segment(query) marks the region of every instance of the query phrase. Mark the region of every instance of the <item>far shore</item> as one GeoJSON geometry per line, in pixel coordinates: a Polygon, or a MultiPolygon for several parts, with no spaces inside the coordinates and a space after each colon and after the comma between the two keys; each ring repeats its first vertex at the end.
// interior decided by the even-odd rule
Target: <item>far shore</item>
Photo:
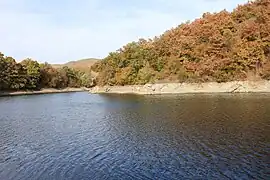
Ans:
{"type": "Polygon", "coordinates": [[[260,80],[262,81],[236,81],[220,83],[215,82],[199,83],[173,83],[151,84],[140,85],[120,86],[104,86],[100,87],[98,86],[91,88],[89,92],[95,94],[109,93],[110,94],[139,94],[143,95],[156,94],[173,94],[196,93],[270,93],[270,81],[260,80]]]}
{"type": "Polygon", "coordinates": [[[57,93],[61,93],[76,92],[88,91],[90,89],[84,88],[69,88],[61,89],[45,88],[47,89],[43,89],[35,91],[21,91],[5,92],[1,92],[0,90],[0,97],[3,96],[11,96],[28,95],[45,94],[57,93]]]}

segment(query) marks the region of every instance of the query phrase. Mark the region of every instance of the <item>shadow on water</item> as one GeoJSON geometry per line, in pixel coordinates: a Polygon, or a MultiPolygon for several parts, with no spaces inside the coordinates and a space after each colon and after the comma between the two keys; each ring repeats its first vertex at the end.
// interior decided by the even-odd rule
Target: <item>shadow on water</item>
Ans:
{"type": "Polygon", "coordinates": [[[200,94],[140,96],[136,95],[93,95],[85,93],[73,93],[69,94],[46,95],[0,99],[0,133],[1,137],[0,144],[0,179],[117,179],[244,179],[269,179],[269,171],[270,95],[264,94],[200,94]]]}

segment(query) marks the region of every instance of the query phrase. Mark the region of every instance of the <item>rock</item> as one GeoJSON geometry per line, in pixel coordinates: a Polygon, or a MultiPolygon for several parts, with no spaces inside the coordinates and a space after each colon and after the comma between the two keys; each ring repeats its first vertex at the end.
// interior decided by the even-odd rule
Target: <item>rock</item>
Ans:
{"type": "Polygon", "coordinates": [[[215,82],[203,83],[174,83],[152,84],[139,85],[129,86],[120,86],[100,87],[96,86],[90,89],[89,93],[112,93],[131,94],[129,93],[136,94],[168,94],[191,93],[228,93],[251,92],[270,92],[270,81],[258,81],[260,82],[255,81],[251,82],[247,81],[232,81],[234,82],[219,83],[215,82]]]}

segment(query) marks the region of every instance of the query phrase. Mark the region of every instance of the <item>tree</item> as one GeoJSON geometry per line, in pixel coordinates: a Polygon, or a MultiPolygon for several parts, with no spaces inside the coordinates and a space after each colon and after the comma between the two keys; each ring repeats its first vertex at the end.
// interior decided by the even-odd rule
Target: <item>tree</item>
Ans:
{"type": "Polygon", "coordinates": [[[36,89],[41,87],[39,87],[40,79],[40,67],[38,62],[28,58],[28,59],[23,60],[21,63],[26,69],[27,75],[27,81],[26,88],[29,89],[36,89]]]}
{"type": "Polygon", "coordinates": [[[146,83],[156,80],[178,80],[182,82],[195,82],[216,81],[220,82],[246,79],[248,72],[255,72],[263,78],[269,77],[270,48],[270,0],[255,0],[239,6],[231,13],[225,10],[217,13],[204,13],[203,17],[191,22],[184,23],[175,28],[170,29],[161,35],[149,40],[139,39],[139,41],[129,43],[115,52],[110,53],[107,57],[93,66],[93,70],[98,73],[97,80],[97,85],[122,85],[146,83]],[[257,64],[260,64],[260,70],[258,70],[257,64]]]}
{"type": "Polygon", "coordinates": [[[5,57],[4,54],[0,53],[0,91],[4,91],[29,90],[34,90],[44,88],[58,88],[75,87],[79,87],[83,86],[86,87],[91,87],[95,82],[92,78],[90,73],[83,72],[68,67],[64,67],[59,69],[53,68],[50,64],[46,63],[40,64],[38,62],[31,59],[25,59],[20,63],[16,63],[15,59],[11,57],[5,57]]]}

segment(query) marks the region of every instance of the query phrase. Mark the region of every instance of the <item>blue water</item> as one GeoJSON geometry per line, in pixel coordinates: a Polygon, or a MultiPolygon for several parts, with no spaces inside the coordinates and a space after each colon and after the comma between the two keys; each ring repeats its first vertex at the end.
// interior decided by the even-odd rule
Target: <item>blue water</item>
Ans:
{"type": "Polygon", "coordinates": [[[76,93],[37,95],[10,97],[0,97],[0,180],[45,180],[120,179],[162,179],[166,180],[175,179],[270,179],[270,95],[264,94],[237,94],[160,96],[110,95],[95,95],[82,92],[76,93]]]}

